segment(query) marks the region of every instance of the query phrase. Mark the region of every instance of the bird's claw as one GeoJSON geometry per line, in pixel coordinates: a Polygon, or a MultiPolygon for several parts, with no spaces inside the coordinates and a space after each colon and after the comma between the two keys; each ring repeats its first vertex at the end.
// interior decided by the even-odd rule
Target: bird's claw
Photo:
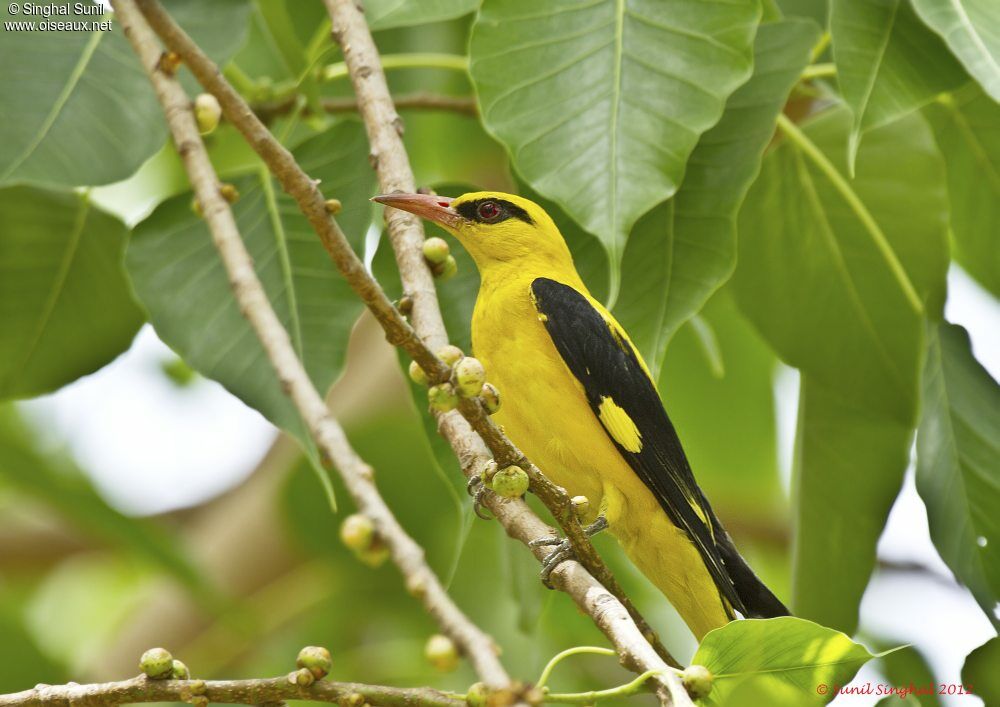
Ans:
{"type": "Polygon", "coordinates": [[[481,476],[478,473],[470,478],[467,484],[467,493],[473,497],[473,510],[477,517],[484,520],[491,520],[492,518],[486,511],[483,501],[489,490],[482,482],[481,476]]]}
{"type": "MultiPolygon", "coordinates": [[[[555,547],[542,561],[542,567],[540,575],[541,582],[549,589],[553,589],[550,579],[553,572],[562,562],[571,559],[575,559],[575,553],[569,538],[561,538],[553,536],[537,539],[529,542],[529,547],[555,547]]],[[[594,522],[583,528],[584,534],[589,538],[595,535],[608,527],[608,522],[602,514],[596,518],[594,522]]]]}

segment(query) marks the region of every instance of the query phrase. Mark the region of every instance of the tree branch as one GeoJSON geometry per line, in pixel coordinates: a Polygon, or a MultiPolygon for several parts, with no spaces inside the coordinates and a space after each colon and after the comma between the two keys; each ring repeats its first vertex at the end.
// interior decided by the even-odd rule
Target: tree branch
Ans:
{"type": "MultiPolygon", "coordinates": [[[[158,67],[163,51],[132,0],[113,0],[112,4],[128,38],[150,78],[162,106],[174,140],[228,276],[237,302],[262,344],[284,390],[291,398],[322,454],[338,469],[359,510],[370,518],[410,588],[447,635],[451,637],[485,683],[496,690],[509,688],[511,680],[501,665],[492,639],[475,626],[451,600],[441,583],[425,562],[423,549],[404,531],[381,497],[373,481],[373,470],[351,447],[343,431],[330,414],[323,399],[313,385],[295,351],[287,333],[270,304],[239,233],[229,204],[219,192],[219,183],[201,139],[187,94],[176,80],[158,67]]],[[[371,299],[385,298],[374,282],[364,289],[371,299]]],[[[324,211],[324,223],[332,223],[324,211]]],[[[359,262],[356,271],[365,272],[359,262]]],[[[334,235],[344,239],[338,229],[334,235]]],[[[383,305],[395,311],[387,301],[383,305]]]]}
{"type": "MultiPolygon", "coordinates": [[[[398,95],[394,100],[397,108],[406,109],[448,111],[470,116],[478,116],[478,108],[474,98],[420,92],[398,95]]],[[[269,123],[277,117],[290,112],[295,106],[298,99],[298,93],[279,100],[252,104],[253,111],[265,123],[269,123]]],[[[320,104],[324,112],[335,114],[354,112],[358,111],[358,101],[353,98],[322,98],[320,104]]],[[[307,116],[311,110],[307,105],[304,110],[307,116]]]]}
{"type": "MultiPolygon", "coordinates": [[[[422,255],[423,228],[414,216],[394,209],[388,216],[389,231],[407,295],[413,300],[412,327],[391,304],[354,254],[343,235],[325,209],[323,195],[226,80],[214,64],[173,21],[156,0],[136,0],[151,25],[171,50],[177,52],[204,88],[217,97],[227,120],[240,130],[313,225],[338,268],[386,330],[389,341],[401,347],[421,365],[433,382],[446,380],[451,370],[432,353],[448,343],[432,279],[422,255]]],[[[553,512],[577,547],[578,556],[604,569],[596,571],[609,585],[618,586],[580,529],[565,492],[548,481],[497,429],[477,401],[463,401],[460,414],[448,413],[437,416],[439,429],[454,449],[466,477],[478,473],[490,457],[482,439],[490,444],[498,463],[520,463],[532,477],[532,489],[553,512]],[[474,434],[470,422],[482,436],[474,434]]],[[[388,94],[369,31],[357,10],[348,1],[345,8],[353,29],[340,35],[351,37],[347,58],[372,147],[372,161],[378,172],[383,191],[398,189],[413,191],[413,176],[399,137],[400,122],[388,94]],[[379,77],[377,87],[357,86],[373,76],[379,77]],[[358,41],[365,47],[358,62],[358,41]],[[371,106],[377,95],[378,106],[371,106]]],[[[552,575],[553,586],[567,592],[609,638],[626,666],[637,672],[663,669],[667,665],[648,642],[652,633],[627,601],[610,594],[581,564],[567,560],[552,575]]],[[[486,503],[510,536],[526,543],[553,533],[522,501],[505,501],[491,495],[486,503]]],[[[670,675],[660,679],[662,701],[679,705],[692,704],[677,679],[670,675]]],[[[536,557],[544,557],[545,550],[535,549],[536,557]]]]}
{"type": "MultiPolygon", "coordinates": [[[[81,685],[73,683],[56,686],[42,685],[30,690],[0,696],[0,707],[101,707],[131,703],[168,702],[191,702],[193,697],[204,697],[211,703],[258,705],[280,703],[286,700],[302,700],[361,706],[366,703],[375,707],[464,707],[465,699],[429,688],[401,688],[320,680],[305,688],[290,681],[288,676],[260,679],[208,681],[204,680],[155,680],[140,676],[128,680],[81,685]]],[[[120,0],[113,0],[116,7],[120,0]]]]}

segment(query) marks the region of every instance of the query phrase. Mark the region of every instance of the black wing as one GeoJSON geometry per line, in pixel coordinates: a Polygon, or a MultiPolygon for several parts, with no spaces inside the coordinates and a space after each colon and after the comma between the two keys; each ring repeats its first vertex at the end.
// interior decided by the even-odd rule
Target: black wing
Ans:
{"type": "Polygon", "coordinates": [[[546,278],[538,278],[531,283],[532,295],[545,327],[564,362],[582,385],[595,416],[601,419],[600,408],[609,399],[626,413],[638,430],[641,443],[636,450],[625,449],[611,430],[606,430],[625,460],[654,495],[673,523],[684,531],[695,545],[721,593],[735,609],[746,615],[781,615],[789,613],[753,573],[739,554],[697,485],[675,430],[667,415],[654,385],[629,342],[574,288],[546,278]]]}

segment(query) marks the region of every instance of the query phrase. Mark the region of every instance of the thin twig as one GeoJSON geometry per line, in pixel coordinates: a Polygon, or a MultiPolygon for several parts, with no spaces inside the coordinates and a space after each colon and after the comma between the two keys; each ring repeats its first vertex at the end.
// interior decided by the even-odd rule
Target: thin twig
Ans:
{"type": "MultiPolygon", "coordinates": [[[[100,707],[132,703],[167,702],[190,702],[195,697],[204,697],[211,703],[256,705],[296,700],[359,705],[366,703],[375,707],[461,707],[466,704],[463,698],[428,688],[402,688],[320,680],[305,688],[290,682],[288,676],[259,679],[235,680],[153,680],[140,676],[128,680],[94,684],[40,685],[30,690],[0,696],[0,707],[100,707]]],[[[120,0],[113,0],[116,6],[120,0]]]]}
{"type": "MultiPolygon", "coordinates": [[[[240,131],[308,217],[345,279],[359,294],[385,329],[390,342],[402,347],[436,381],[445,380],[451,371],[432,353],[447,342],[432,278],[421,256],[422,228],[414,216],[397,210],[389,215],[390,233],[408,296],[413,300],[412,329],[365,270],[323,205],[323,196],[284,147],[280,145],[214,65],[155,0],[137,0],[144,14],[168,47],[179,54],[203,87],[220,101],[225,117],[240,131]]],[[[609,638],[626,666],[638,672],[662,668],[667,664],[647,642],[651,632],[640,630],[627,606],[609,592],[580,563],[569,561],[562,563],[552,575],[553,586],[567,592],[609,638]]],[[[466,477],[479,472],[491,455],[464,417],[451,413],[438,416],[438,426],[456,453],[466,477]]],[[[535,515],[523,501],[505,501],[491,496],[486,503],[510,536],[524,543],[552,534],[552,529],[535,515]]],[[[524,457],[496,428],[476,402],[466,401],[461,408],[494,445],[498,462],[516,463],[524,457]]],[[[575,519],[565,493],[548,483],[535,468],[527,464],[534,488],[544,502],[552,503],[551,494],[563,497],[562,510],[553,502],[558,520],[575,519]]],[[[377,147],[373,141],[372,162],[378,168],[383,190],[392,191],[377,147]]],[[[668,685],[677,705],[687,705],[691,702],[676,681],[668,685]]],[[[391,129],[395,132],[398,119],[389,99],[391,129]]],[[[412,174],[400,183],[412,192],[412,174]]],[[[367,113],[363,93],[358,93],[363,114],[367,113]]],[[[545,549],[534,549],[536,557],[543,558],[545,549]]],[[[362,21],[364,35],[371,37],[362,21]]],[[[407,174],[410,169],[403,153],[407,174]]],[[[581,538],[589,548],[589,539],[581,538]]]]}
{"type": "MultiPolygon", "coordinates": [[[[178,82],[158,67],[162,53],[155,36],[132,0],[113,0],[113,7],[160,100],[174,140],[230,280],[235,297],[264,348],[282,386],[295,405],[322,454],[337,468],[359,510],[369,517],[406,580],[407,586],[437,621],[442,631],[451,637],[485,683],[500,690],[510,687],[510,679],[499,661],[493,641],[463,614],[425,562],[423,550],[403,529],[381,497],[373,481],[373,470],[351,447],[343,431],[331,415],[296,354],[287,333],[270,304],[239,233],[231,209],[219,191],[219,183],[197,129],[190,101],[178,82]]],[[[375,285],[368,291],[382,295],[375,285]]]]}
{"type": "MultiPolygon", "coordinates": [[[[404,94],[394,97],[396,108],[453,112],[470,116],[478,116],[478,109],[474,98],[468,97],[419,92],[404,94]]],[[[279,116],[291,112],[299,98],[297,93],[279,100],[252,104],[252,109],[264,123],[269,123],[279,116]]],[[[320,104],[324,112],[333,114],[355,112],[359,109],[357,99],[352,98],[322,98],[320,104]]],[[[302,110],[306,116],[311,112],[308,105],[302,110]]]]}

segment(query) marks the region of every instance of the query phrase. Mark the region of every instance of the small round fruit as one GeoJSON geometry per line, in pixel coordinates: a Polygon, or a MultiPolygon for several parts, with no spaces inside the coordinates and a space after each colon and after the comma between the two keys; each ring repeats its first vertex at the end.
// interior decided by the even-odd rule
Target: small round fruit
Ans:
{"type": "Polygon", "coordinates": [[[329,650],[324,647],[316,646],[308,646],[301,649],[297,657],[297,667],[307,669],[311,672],[316,679],[320,679],[326,676],[330,671],[332,667],[332,658],[329,650]]]}
{"type": "Polygon", "coordinates": [[[139,666],[142,672],[148,677],[154,679],[164,679],[170,677],[173,667],[173,656],[164,648],[156,647],[148,650],[143,653],[141,657],[139,666]]]}
{"type": "Polygon", "coordinates": [[[343,543],[354,552],[363,552],[370,549],[375,538],[375,528],[373,522],[368,516],[361,514],[352,514],[344,519],[340,528],[340,536],[343,543]]]}
{"type": "Polygon", "coordinates": [[[325,209],[329,214],[334,215],[339,214],[342,210],[342,204],[340,200],[335,198],[325,200],[324,205],[325,209]]]}
{"type": "Polygon", "coordinates": [[[197,123],[200,133],[204,135],[211,133],[218,127],[222,113],[221,106],[214,95],[207,93],[202,93],[197,96],[194,105],[194,110],[197,123]]]}
{"type": "Polygon", "coordinates": [[[444,239],[437,237],[433,237],[425,240],[422,247],[423,254],[426,260],[430,263],[436,265],[444,264],[450,255],[450,249],[448,244],[444,239]]]}
{"type": "Polygon", "coordinates": [[[181,661],[173,658],[172,663],[171,678],[177,680],[186,680],[190,678],[190,672],[186,665],[181,661]]]}
{"type": "Polygon", "coordinates": [[[225,183],[220,186],[219,191],[220,195],[229,203],[232,204],[238,201],[240,195],[238,190],[232,183],[225,183]]]}
{"type": "Polygon", "coordinates": [[[488,382],[483,385],[479,395],[482,400],[488,414],[493,415],[500,409],[501,403],[500,395],[498,389],[488,382]]]}
{"type": "Polygon", "coordinates": [[[390,549],[376,538],[371,547],[365,550],[356,553],[357,558],[366,565],[371,568],[377,568],[384,564],[390,557],[390,549]]]}
{"type": "Polygon", "coordinates": [[[527,491],[530,484],[528,475],[520,466],[512,465],[498,471],[494,475],[492,479],[491,486],[492,490],[499,495],[505,498],[516,498],[524,495],[527,491]]]}
{"type": "Polygon", "coordinates": [[[439,634],[435,634],[430,637],[426,643],[424,652],[427,659],[433,667],[442,672],[449,672],[455,669],[458,665],[458,654],[454,643],[449,637],[439,634]]]}
{"type": "Polygon", "coordinates": [[[428,385],[428,378],[426,373],[416,361],[411,361],[409,365],[408,372],[410,379],[415,383],[422,386],[428,385]]]}
{"type": "Polygon", "coordinates": [[[441,281],[445,281],[451,278],[457,274],[458,270],[457,262],[452,255],[448,255],[442,264],[436,264],[432,267],[432,271],[435,277],[441,281]]]}
{"type": "Polygon", "coordinates": [[[450,367],[463,358],[464,354],[461,349],[453,345],[448,345],[436,352],[437,357],[450,367]]]}
{"type": "Polygon", "coordinates": [[[305,668],[300,668],[288,674],[288,681],[290,684],[297,685],[301,687],[308,687],[314,683],[316,678],[312,672],[305,668]]]}
{"type": "Polygon", "coordinates": [[[695,699],[699,699],[708,695],[711,689],[713,677],[711,672],[703,666],[699,665],[690,665],[683,671],[682,680],[684,686],[691,697],[695,699]]]}
{"type": "Polygon", "coordinates": [[[464,357],[454,365],[453,374],[453,380],[460,396],[467,398],[474,397],[480,393],[485,383],[486,373],[484,366],[478,359],[471,357],[464,357]]]}
{"type": "Polygon", "coordinates": [[[466,704],[470,707],[486,707],[490,692],[488,687],[483,682],[477,682],[469,687],[466,694],[466,704]]]}
{"type": "Polygon", "coordinates": [[[590,500],[585,496],[579,495],[571,498],[571,503],[573,507],[574,511],[578,518],[586,515],[590,507],[590,500]]]}
{"type": "Polygon", "coordinates": [[[458,395],[454,388],[451,384],[446,382],[429,388],[428,393],[429,404],[431,409],[440,412],[447,412],[453,410],[458,405],[459,399],[458,395]]]}

